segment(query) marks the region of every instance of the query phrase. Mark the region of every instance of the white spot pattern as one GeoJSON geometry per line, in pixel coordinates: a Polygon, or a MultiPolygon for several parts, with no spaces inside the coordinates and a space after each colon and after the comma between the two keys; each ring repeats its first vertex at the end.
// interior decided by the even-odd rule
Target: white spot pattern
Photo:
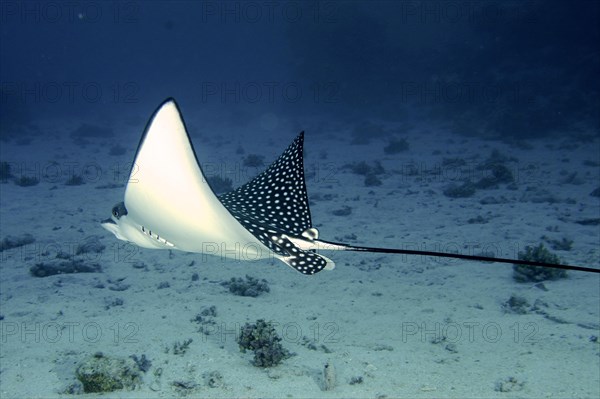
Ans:
{"type": "Polygon", "coordinates": [[[312,227],[305,182],[303,160],[303,146],[304,132],[301,132],[295,140],[269,168],[244,185],[233,191],[219,196],[220,201],[239,222],[262,243],[275,253],[285,256],[292,267],[304,274],[313,274],[323,269],[327,264],[326,260],[313,252],[303,250],[295,246],[286,236],[302,237],[303,232],[312,227]],[[296,259],[302,257],[301,261],[296,259]]]}
{"type": "Polygon", "coordinates": [[[287,236],[283,235],[278,242],[282,242],[288,255],[285,259],[287,263],[298,271],[304,274],[311,275],[323,270],[327,264],[327,260],[316,253],[311,251],[306,251],[299,248],[292,243],[287,236]]]}
{"type": "Polygon", "coordinates": [[[246,184],[231,192],[218,196],[222,203],[234,216],[244,224],[246,220],[252,223],[286,232],[292,235],[300,236],[304,231],[312,226],[305,183],[303,161],[303,131],[277,160],[265,171],[246,184]]]}

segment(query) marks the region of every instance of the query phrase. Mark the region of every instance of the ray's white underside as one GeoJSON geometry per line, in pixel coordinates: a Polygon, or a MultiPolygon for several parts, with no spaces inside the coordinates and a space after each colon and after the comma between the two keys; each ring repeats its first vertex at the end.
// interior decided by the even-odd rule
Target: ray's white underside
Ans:
{"type": "Polygon", "coordinates": [[[174,100],[168,100],[160,106],[151,119],[140,142],[126,188],[124,202],[127,214],[114,216],[102,225],[121,240],[129,241],[143,248],[162,249],[176,249],[189,252],[209,254],[241,260],[253,260],[276,257],[297,270],[309,275],[323,269],[332,270],[336,264],[324,256],[305,252],[317,249],[344,250],[345,246],[328,244],[317,241],[318,231],[314,228],[307,229],[300,238],[284,232],[272,240],[291,243],[290,248],[295,253],[277,254],[267,247],[240,223],[223,204],[210,187],[199,165],[179,110],[174,100]]]}

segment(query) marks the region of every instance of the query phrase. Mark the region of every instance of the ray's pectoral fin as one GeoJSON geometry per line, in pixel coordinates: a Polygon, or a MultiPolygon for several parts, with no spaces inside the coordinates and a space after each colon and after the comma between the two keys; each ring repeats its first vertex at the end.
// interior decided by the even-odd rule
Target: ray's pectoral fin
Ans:
{"type": "Polygon", "coordinates": [[[245,228],[236,219],[220,201],[209,185],[198,161],[186,127],[178,107],[173,99],[168,99],[159,106],[150,119],[139,143],[125,191],[124,201],[113,208],[111,219],[106,220],[101,224],[119,239],[131,242],[143,248],[166,249],[176,249],[189,252],[203,253],[207,243],[221,243],[227,247],[232,247],[239,243],[248,243],[264,252],[268,248],[262,248],[261,243],[245,228]]]}
{"type": "Polygon", "coordinates": [[[284,252],[283,256],[279,253],[276,257],[292,268],[303,274],[312,275],[323,270],[331,270],[335,267],[335,263],[330,259],[324,256],[309,250],[302,249],[295,245],[286,234],[282,234],[275,240],[275,244],[282,250],[278,252],[284,252]]]}

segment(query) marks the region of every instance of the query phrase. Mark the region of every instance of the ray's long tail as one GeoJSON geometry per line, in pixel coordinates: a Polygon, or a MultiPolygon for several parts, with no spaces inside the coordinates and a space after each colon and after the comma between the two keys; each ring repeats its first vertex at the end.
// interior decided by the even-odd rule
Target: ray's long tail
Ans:
{"type": "Polygon", "coordinates": [[[366,252],[392,254],[421,255],[434,257],[453,258],[471,261],[490,262],[514,264],[543,267],[549,268],[578,271],[594,273],[600,273],[600,268],[594,268],[575,265],[557,264],[542,262],[523,260],[473,255],[467,255],[456,253],[451,253],[430,251],[403,249],[355,246],[319,240],[320,244],[325,244],[320,248],[325,249],[366,252]]]}

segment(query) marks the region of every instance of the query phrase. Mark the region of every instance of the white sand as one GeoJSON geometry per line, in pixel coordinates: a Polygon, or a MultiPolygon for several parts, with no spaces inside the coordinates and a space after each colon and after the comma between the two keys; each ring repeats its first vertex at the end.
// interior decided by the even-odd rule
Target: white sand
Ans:
{"type": "MultiPolygon", "coordinates": [[[[141,133],[141,127],[129,128],[110,140],[92,139],[85,149],[74,145],[61,128],[48,128],[48,136],[35,138],[27,147],[2,142],[0,160],[18,164],[50,173],[58,167],[64,174],[56,179],[43,176],[39,185],[25,188],[11,183],[1,185],[1,238],[29,233],[37,239],[34,244],[0,253],[0,312],[1,316],[0,398],[56,398],[74,379],[76,364],[98,350],[109,356],[146,355],[153,363],[138,390],[113,392],[102,397],[146,398],[184,396],[172,383],[183,380],[197,384],[186,397],[288,397],[293,398],[460,397],[591,398],[600,396],[600,346],[589,339],[600,334],[600,276],[571,272],[568,279],[543,283],[548,291],[513,281],[511,265],[354,253],[328,253],[337,263],[337,269],[306,278],[279,262],[240,263],[194,254],[136,249],[132,251],[99,226],[99,220],[107,218],[113,205],[122,200],[123,188],[97,189],[98,185],[116,182],[113,173],[117,166],[125,174],[141,133]],[[255,368],[250,362],[251,354],[240,354],[234,335],[241,325],[262,318],[276,322],[285,347],[297,355],[270,369],[255,368]],[[94,234],[107,248],[87,261],[102,264],[103,273],[61,275],[41,278],[31,276],[28,268],[61,250],[68,251],[94,234]],[[248,275],[268,279],[272,291],[256,298],[233,296],[219,282],[248,275]],[[506,313],[501,306],[513,293],[524,297],[532,304],[537,301],[548,316],[533,312],[523,315],[506,313]],[[189,320],[211,304],[217,307],[217,332],[207,337],[189,320]],[[103,172],[99,181],[88,175],[84,186],[64,186],[70,164],[78,171],[85,165],[103,172]],[[336,366],[337,387],[322,391],[322,369],[328,360],[336,366]],[[512,376],[523,385],[520,391],[498,392],[495,384],[512,376]],[[192,337],[193,341],[184,355],[166,354],[164,348],[192,337]],[[213,388],[204,385],[203,372],[221,372],[224,386],[213,388]],[[107,156],[109,147],[116,142],[128,149],[122,157],[107,156]],[[302,335],[316,340],[317,351],[302,345],[302,335]],[[133,268],[131,260],[144,262],[148,270],[133,268]],[[124,300],[121,306],[106,307],[117,298],[124,300]],[[351,378],[361,376],[362,384],[349,384],[351,378]],[[156,289],[161,282],[169,282],[169,288],[156,289]],[[199,273],[199,281],[192,281],[192,273],[199,273]]],[[[599,226],[582,226],[574,221],[599,217],[599,199],[588,194],[599,185],[599,167],[583,166],[583,160],[599,162],[599,140],[569,150],[560,146],[570,140],[531,141],[533,150],[516,149],[503,143],[453,136],[431,128],[419,127],[404,135],[410,143],[410,152],[384,156],[380,140],[365,146],[353,146],[345,132],[306,131],[306,170],[318,172],[308,180],[309,197],[333,195],[332,200],[317,200],[312,206],[312,218],[323,239],[384,247],[419,245],[428,250],[495,251],[497,256],[513,257],[528,244],[539,244],[543,237],[574,240],[572,251],[555,251],[568,263],[599,267],[599,226]],[[468,162],[466,169],[479,174],[474,167],[494,150],[517,160],[506,164],[516,173],[517,190],[499,189],[479,191],[471,198],[449,199],[441,193],[446,186],[466,175],[451,168],[438,169],[443,158],[464,157],[468,162]],[[386,170],[381,187],[364,187],[363,178],[342,167],[349,162],[380,160],[386,170]],[[572,201],[533,203],[519,201],[528,188],[545,189],[559,199],[572,201]],[[353,208],[350,217],[333,216],[331,211],[347,205],[353,208]],[[506,204],[482,205],[480,199],[489,196],[506,199],[506,204]],[[466,221],[479,215],[490,220],[485,224],[470,224],[466,221]],[[560,183],[575,171],[580,184],[560,183]],[[411,164],[418,164],[417,173],[408,173],[411,164]]],[[[247,153],[262,154],[268,164],[293,140],[294,130],[270,140],[222,140],[210,134],[194,135],[194,143],[200,160],[239,174],[232,176],[237,186],[255,171],[243,168],[236,150],[240,143],[247,153]]]]}

